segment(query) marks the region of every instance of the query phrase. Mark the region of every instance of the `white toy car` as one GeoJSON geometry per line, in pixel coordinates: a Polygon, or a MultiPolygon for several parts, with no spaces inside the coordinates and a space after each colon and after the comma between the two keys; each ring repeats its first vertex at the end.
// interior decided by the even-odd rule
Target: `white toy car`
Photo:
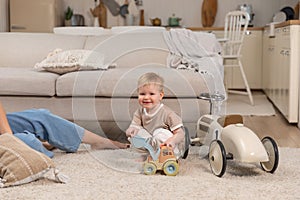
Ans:
{"type": "MultiPolygon", "coordinates": [[[[208,157],[211,169],[211,170],[215,176],[222,177],[226,171],[227,159],[230,159],[242,162],[253,163],[257,162],[261,164],[262,169],[267,172],[273,173],[277,169],[279,160],[279,154],[276,142],[270,137],[264,137],[261,141],[258,137],[252,130],[243,125],[243,117],[239,115],[220,116],[213,114],[201,116],[197,123],[197,134],[196,138],[192,139],[192,143],[198,143],[205,144],[209,143],[208,157]]],[[[213,105],[215,101],[223,100],[221,97],[212,95],[208,97],[207,93],[199,97],[203,99],[208,98],[213,105]]]]}

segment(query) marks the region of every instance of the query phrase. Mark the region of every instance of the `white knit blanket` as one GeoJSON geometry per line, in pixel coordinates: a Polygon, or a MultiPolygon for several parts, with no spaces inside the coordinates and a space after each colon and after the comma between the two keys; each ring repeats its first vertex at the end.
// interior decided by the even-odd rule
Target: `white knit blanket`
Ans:
{"type": "Polygon", "coordinates": [[[221,52],[221,46],[217,40],[214,34],[205,32],[194,32],[190,30],[186,29],[171,29],[169,31],[164,32],[164,37],[170,51],[167,62],[168,66],[178,69],[184,69],[193,70],[201,74],[204,78],[211,93],[217,92],[224,95],[226,98],[226,94],[223,82],[224,72],[224,68],[222,62],[222,58],[219,53],[221,52]]]}

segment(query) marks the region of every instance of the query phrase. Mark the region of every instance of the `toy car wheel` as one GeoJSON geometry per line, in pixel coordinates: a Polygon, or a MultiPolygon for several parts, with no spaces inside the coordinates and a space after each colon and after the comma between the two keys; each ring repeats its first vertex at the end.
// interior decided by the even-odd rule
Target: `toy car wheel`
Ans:
{"type": "Polygon", "coordinates": [[[179,166],[177,162],[172,160],[170,161],[168,161],[164,164],[163,169],[164,173],[169,176],[173,176],[177,175],[179,170],[179,166]]]}
{"type": "Polygon", "coordinates": [[[189,148],[187,148],[187,150],[186,148],[182,157],[182,159],[186,159],[188,155],[189,151],[189,148]]]}
{"type": "Polygon", "coordinates": [[[274,173],[278,166],[279,160],[279,153],[277,145],[275,141],[270,137],[264,137],[262,140],[262,144],[263,144],[265,148],[269,158],[269,161],[267,162],[262,162],[260,163],[263,170],[270,173],[274,173]]]}
{"type": "Polygon", "coordinates": [[[152,163],[145,163],[144,166],[144,173],[147,175],[151,175],[155,174],[157,169],[155,165],[152,163]]]}
{"type": "Polygon", "coordinates": [[[210,145],[209,150],[209,161],[211,170],[213,174],[219,177],[222,177],[224,174],[226,170],[227,161],[226,158],[226,152],[223,143],[219,140],[213,140],[210,145]]]}
{"type": "Polygon", "coordinates": [[[189,151],[191,142],[188,129],[185,127],[184,126],[185,136],[185,145],[184,149],[185,147],[184,152],[182,158],[185,159],[187,158],[189,151]]]}

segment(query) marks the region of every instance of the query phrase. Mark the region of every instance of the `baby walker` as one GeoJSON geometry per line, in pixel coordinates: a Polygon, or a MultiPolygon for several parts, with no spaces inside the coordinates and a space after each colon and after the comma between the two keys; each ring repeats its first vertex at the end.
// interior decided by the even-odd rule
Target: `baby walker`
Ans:
{"type": "Polygon", "coordinates": [[[241,115],[234,115],[220,116],[219,113],[222,102],[225,99],[223,95],[216,93],[211,95],[208,93],[202,93],[198,98],[210,101],[211,113],[200,117],[197,123],[197,129],[196,138],[192,139],[192,144],[209,144],[208,158],[209,160],[211,170],[213,174],[219,177],[223,176],[226,170],[227,160],[234,160],[242,162],[251,163],[259,162],[264,171],[272,173],[277,169],[279,160],[279,154],[276,142],[270,137],[264,137],[261,141],[258,137],[252,130],[243,125],[243,120],[241,115]]]}

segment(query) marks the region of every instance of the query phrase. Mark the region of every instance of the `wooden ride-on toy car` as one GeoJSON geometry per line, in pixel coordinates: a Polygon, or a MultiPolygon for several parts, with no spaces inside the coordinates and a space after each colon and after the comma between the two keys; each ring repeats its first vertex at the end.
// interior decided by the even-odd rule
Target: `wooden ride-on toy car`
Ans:
{"type": "MultiPolygon", "coordinates": [[[[253,163],[259,162],[264,171],[271,173],[275,172],[278,166],[279,158],[279,151],[276,142],[270,136],[264,137],[261,141],[253,131],[244,125],[242,116],[238,115],[219,116],[214,114],[208,114],[200,117],[197,123],[197,136],[191,141],[194,143],[209,144],[208,158],[209,160],[211,170],[213,174],[219,177],[223,176],[226,170],[227,160],[235,160],[240,162],[253,163]]],[[[210,96],[210,101],[214,103],[213,101],[223,98],[210,96]]]]}
{"type": "Polygon", "coordinates": [[[133,145],[137,148],[145,148],[149,151],[150,155],[149,155],[144,163],[143,170],[144,168],[144,173],[147,175],[152,175],[156,173],[157,171],[161,170],[165,173],[163,174],[170,176],[174,176],[178,174],[179,170],[179,165],[177,160],[173,152],[172,147],[169,147],[165,145],[161,145],[157,150],[154,150],[152,146],[150,144],[150,139],[146,139],[138,136],[133,136],[130,140],[133,145]]]}

